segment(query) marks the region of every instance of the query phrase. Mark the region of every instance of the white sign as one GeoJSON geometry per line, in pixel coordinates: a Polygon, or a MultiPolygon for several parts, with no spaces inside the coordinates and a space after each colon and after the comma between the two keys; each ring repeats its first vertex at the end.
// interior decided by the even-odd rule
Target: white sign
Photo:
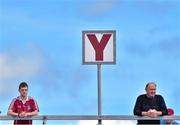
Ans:
{"type": "Polygon", "coordinates": [[[116,31],[109,30],[107,31],[83,31],[82,33],[83,41],[83,64],[102,64],[100,63],[109,64],[115,64],[116,62],[116,57],[115,51],[116,53],[115,46],[116,31]]]}

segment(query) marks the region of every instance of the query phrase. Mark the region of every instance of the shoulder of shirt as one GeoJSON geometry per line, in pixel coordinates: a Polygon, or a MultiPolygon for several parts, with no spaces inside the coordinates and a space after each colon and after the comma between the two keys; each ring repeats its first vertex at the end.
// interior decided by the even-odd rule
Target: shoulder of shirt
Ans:
{"type": "Polygon", "coordinates": [[[28,100],[35,100],[33,97],[29,96],[28,95],[28,100]]]}
{"type": "Polygon", "coordinates": [[[13,102],[20,100],[18,98],[17,96],[17,98],[13,98],[12,101],[13,102]]]}
{"type": "Polygon", "coordinates": [[[12,103],[11,101],[12,104],[15,103],[19,102],[20,100],[19,96],[17,97],[12,99],[12,103]]]}
{"type": "Polygon", "coordinates": [[[145,97],[146,95],[147,94],[142,94],[137,97],[145,97]]]}
{"type": "Polygon", "coordinates": [[[146,96],[146,94],[142,94],[138,96],[138,99],[143,98],[147,97],[146,96]]]}
{"type": "Polygon", "coordinates": [[[17,101],[20,100],[20,96],[19,96],[15,98],[14,97],[13,101],[17,101]]]}
{"type": "Polygon", "coordinates": [[[157,97],[163,98],[163,96],[158,94],[154,95],[157,97]]]}

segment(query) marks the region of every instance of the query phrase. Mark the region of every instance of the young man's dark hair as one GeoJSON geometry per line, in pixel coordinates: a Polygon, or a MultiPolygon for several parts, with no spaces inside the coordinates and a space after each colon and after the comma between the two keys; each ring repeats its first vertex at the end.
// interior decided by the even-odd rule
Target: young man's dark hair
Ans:
{"type": "Polygon", "coordinates": [[[24,87],[27,87],[28,89],[28,84],[25,82],[21,82],[19,86],[19,90],[24,87]]]}

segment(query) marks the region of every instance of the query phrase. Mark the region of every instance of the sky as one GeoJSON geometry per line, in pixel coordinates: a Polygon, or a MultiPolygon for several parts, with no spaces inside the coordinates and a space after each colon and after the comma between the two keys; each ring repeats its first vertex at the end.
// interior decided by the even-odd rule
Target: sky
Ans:
{"type": "MultiPolygon", "coordinates": [[[[157,94],[162,94],[167,106],[175,109],[175,115],[180,115],[180,51],[180,0],[0,0],[0,103],[1,115],[6,115],[8,107],[13,98],[18,97],[18,86],[20,82],[24,81],[29,84],[29,95],[36,99],[40,108],[40,115],[97,115],[97,65],[82,65],[82,31],[89,30],[116,30],[116,65],[102,65],[102,115],[132,115],[135,102],[138,95],[146,93],[144,88],[147,82],[155,81],[157,84],[157,94]]],[[[97,121],[78,121],[71,123],[71,121],[60,122],[64,125],[94,125],[97,121]]],[[[104,124],[119,125],[127,124],[132,125],[136,121],[105,121],[104,124]]]]}

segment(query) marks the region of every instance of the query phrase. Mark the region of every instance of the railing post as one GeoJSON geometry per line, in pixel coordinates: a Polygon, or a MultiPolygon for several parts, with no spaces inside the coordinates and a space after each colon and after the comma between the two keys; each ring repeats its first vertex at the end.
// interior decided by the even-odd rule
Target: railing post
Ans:
{"type": "Polygon", "coordinates": [[[47,125],[47,117],[45,115],[43,118],[43,125],[47,125]]]}
{"type": "Polygon", "coordinates": [[[98,123],[97,125],[102,125],[102,120],[100,119],[99,118],[98,123]]]}

